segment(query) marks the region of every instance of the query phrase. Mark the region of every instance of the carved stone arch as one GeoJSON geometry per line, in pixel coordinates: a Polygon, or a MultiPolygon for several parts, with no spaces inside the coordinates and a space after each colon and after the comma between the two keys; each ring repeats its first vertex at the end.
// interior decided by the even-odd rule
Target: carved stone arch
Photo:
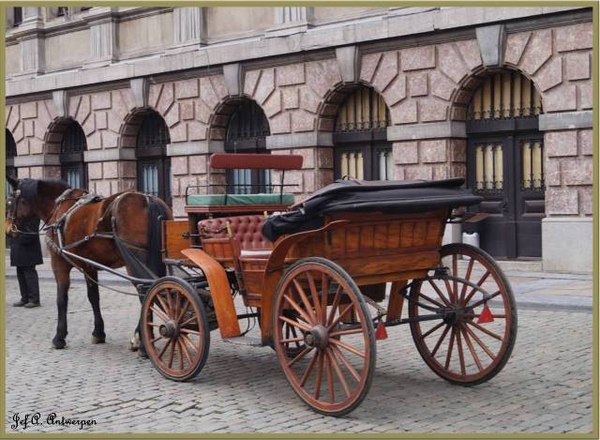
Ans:
{"type": "MultiPolygon", "coordinates": [[[[234,114],[243,106],[252,103],[259,109],[268,125],[269,121],[263,109],[258,102],[249,96],[244,94],[239,96],[229,97],[224,100],[217,105],[208,122],[209,132],[209,141],[220,141],[225,142],[227,139],[228,128],[234,114]]],[[[270,128],[269,131],[266,135],[270,134],[270,128]]]]}
{"type": "Polygon", "coordinates": [[[44,139],[44,151],[49,155],[56,155],[60,164],[60,175],[61,179],[66,181],[74,187],[88,188],[88,176],[87,165],[84,160],[84,153],[87,149],[87,139],[84,131],[79,121],[71,117],[57,117],[51,121],[45,134],[44,139]]]}

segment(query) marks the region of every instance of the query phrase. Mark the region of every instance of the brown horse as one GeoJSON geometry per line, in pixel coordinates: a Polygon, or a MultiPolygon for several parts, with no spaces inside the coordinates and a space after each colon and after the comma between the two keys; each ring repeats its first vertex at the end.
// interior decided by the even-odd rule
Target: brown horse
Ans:
{"type": "MultiPolygon", "coordinates": [[[[80,189],[71,189],[67,183],[59,180],[14,179],[6,177],[14,191],[7,201],[6,233],[13,236],[19,233],[22,222],[33,217],[39,217],[44,225],[42,230],[46,231],[46,242],[51,252],[51,264],[57,284],[58,326],[52,342],[55,349],[66,347],[68,294],[71,268],[77,267],[86,275],[87,293],[94,315],[93,343],[105,343],[104,324],[100,309],[98,282],[98,266],[89,263],[94,262],[107,268],[115,269],[126,265],[128,275],[141,279],[155,279],[164,275],[165,268],[160,255],[160,219],[172,219],[172,212],[163,201],[155,197],[136,192],[124,192],[104,198],[80,189]]],[[[142,299],[144,284],[134,282],[142,299]]]]}

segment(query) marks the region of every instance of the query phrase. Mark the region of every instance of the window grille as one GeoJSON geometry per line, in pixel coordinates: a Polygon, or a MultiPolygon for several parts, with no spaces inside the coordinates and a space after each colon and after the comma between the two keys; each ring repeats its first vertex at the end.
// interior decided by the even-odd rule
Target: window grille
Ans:
{"type": "Polygon", "coordinates": [[[169,129],[161,115],[155,112],[149,112],[143,115],[136,141],[136,150],[138,183],[137,190],[143,193],[159,197],[164,200],[167,204],[171,205],[170,174],[170,162],[168,157],[166,157],[166,147],[170,142],[169,129]]]}
{"type": "Polygon", "coordinates": [[[336,119],[335,132],[369,131],[369,130],[384,129],[390,124],[390,120],[389,111],[382,96],[371,88],[361,87],[348,96],[346,100],[340,108],[336,119]]]}
{"type": "Polygon", "coordinates": [[[503,166],[503,145],[500,141],[499,143],[483,143],[475,145],[475,167],[476,185],[475,192],[492,194],[502,192],[504,179],[503,166]]]}
{"type": "Polygon", "coordinates": [[[238,107],[233,114],[228,125],[226,139],[228,141],[244,140],[245,141],[263,138],[270,135],[269,125],[263,110],[253,101],[248,100],[238,107]]]}
{"type": "Polygon", "coordinates": [[[528,140],[522,140],[520,145],[522,161],[522,167],[521,190],[527,190],[541,191],[545,190],[545,185],[543,163],[543,143],[541,139],[530,139],[528,140]]]}
{"type": "Polygon", "coordinates": [[[163,118],[157,113],[153,112],[146,115],[143,120],[139,130],[136,145],[138,149],[146,149],[154,147],[166,147],[166,145],[170,143],[170,137],[168,128],[163,118]]]}
{"type": "Polygon", "coordinates": [[[80,125],[73,120],[68,126],[63,135],[60,158],[61,166],[61,178],[74,188],[87,188],[87,168],[84,162],[83,152],[86,150],[86,137],[80,125]]]}
{"type": "Polygon", "coordinates": [[[391,148],[379,148],[375,150],[375,160],[377,171],[375,178],[381,180],[393,180],[393,157],[391,148]]]}
{"type": "Polygon", "coordinates": [[[505,72],[487,76],[480,87],[475,91],[468,109],[467,120],[496,120],[512,118],[523,118],[539,116],[542,111],[541,97],[530,80],[517,72],[505,72]]]}

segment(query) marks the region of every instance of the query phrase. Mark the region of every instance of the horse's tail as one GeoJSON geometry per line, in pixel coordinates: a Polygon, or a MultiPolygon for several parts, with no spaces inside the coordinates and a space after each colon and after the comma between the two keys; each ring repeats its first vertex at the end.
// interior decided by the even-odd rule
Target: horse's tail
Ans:
{"type": "Polygon", "coordinates": [[[163,261],[161,252],[162,248],[162,232],[161,227],[162,221],[171,219],[172,215],[166,204],[159,199],[152,197],[148,197],[148,216],[149,221],[148,234],[148,250],[146,260],[147,267],[155,274],[159,277],[166,276],[166,267],[163,261]]]}

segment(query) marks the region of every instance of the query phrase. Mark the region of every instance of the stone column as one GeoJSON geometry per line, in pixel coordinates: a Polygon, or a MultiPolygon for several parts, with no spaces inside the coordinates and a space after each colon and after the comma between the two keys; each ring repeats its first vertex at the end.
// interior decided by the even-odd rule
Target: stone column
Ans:
{"type": "Polygon", "coordinates": [[[275,8],[275,20],[274,27],[267,31],[268,36],[281,36],[304,32],[311,27],[314,16],[314,7],[289,7],[279,7],[275,8]]]}
{"type": "Polygon", "coordinates": [[[175,45],[205,44],[206,38],[205,8],[199,7],[179,7],[173,9],[173,19],[174,41],[175,45]]]}
{"type": "Polygon", "coordinates": [[[23,21],[18,28],[15,34],[20,41],[21,57],[21,73],[26,74],[40,74],[44,72],[45,68],[45,57],[44,38],[43,34],[44,24],[40,7],[25,7],[23,10],[23,21]]]}
{"type": "Polygon", "coordinates": [[[89,63],[87,63],[89,67],[95,67],[99,65],[109,64],[118,60],[119,53],[118,38],[118,26],[116,21],[115,8],[109,7],[95,7],[89,10],[87,18],[90,24],[90,52],[91,58],[89,63]]]}

